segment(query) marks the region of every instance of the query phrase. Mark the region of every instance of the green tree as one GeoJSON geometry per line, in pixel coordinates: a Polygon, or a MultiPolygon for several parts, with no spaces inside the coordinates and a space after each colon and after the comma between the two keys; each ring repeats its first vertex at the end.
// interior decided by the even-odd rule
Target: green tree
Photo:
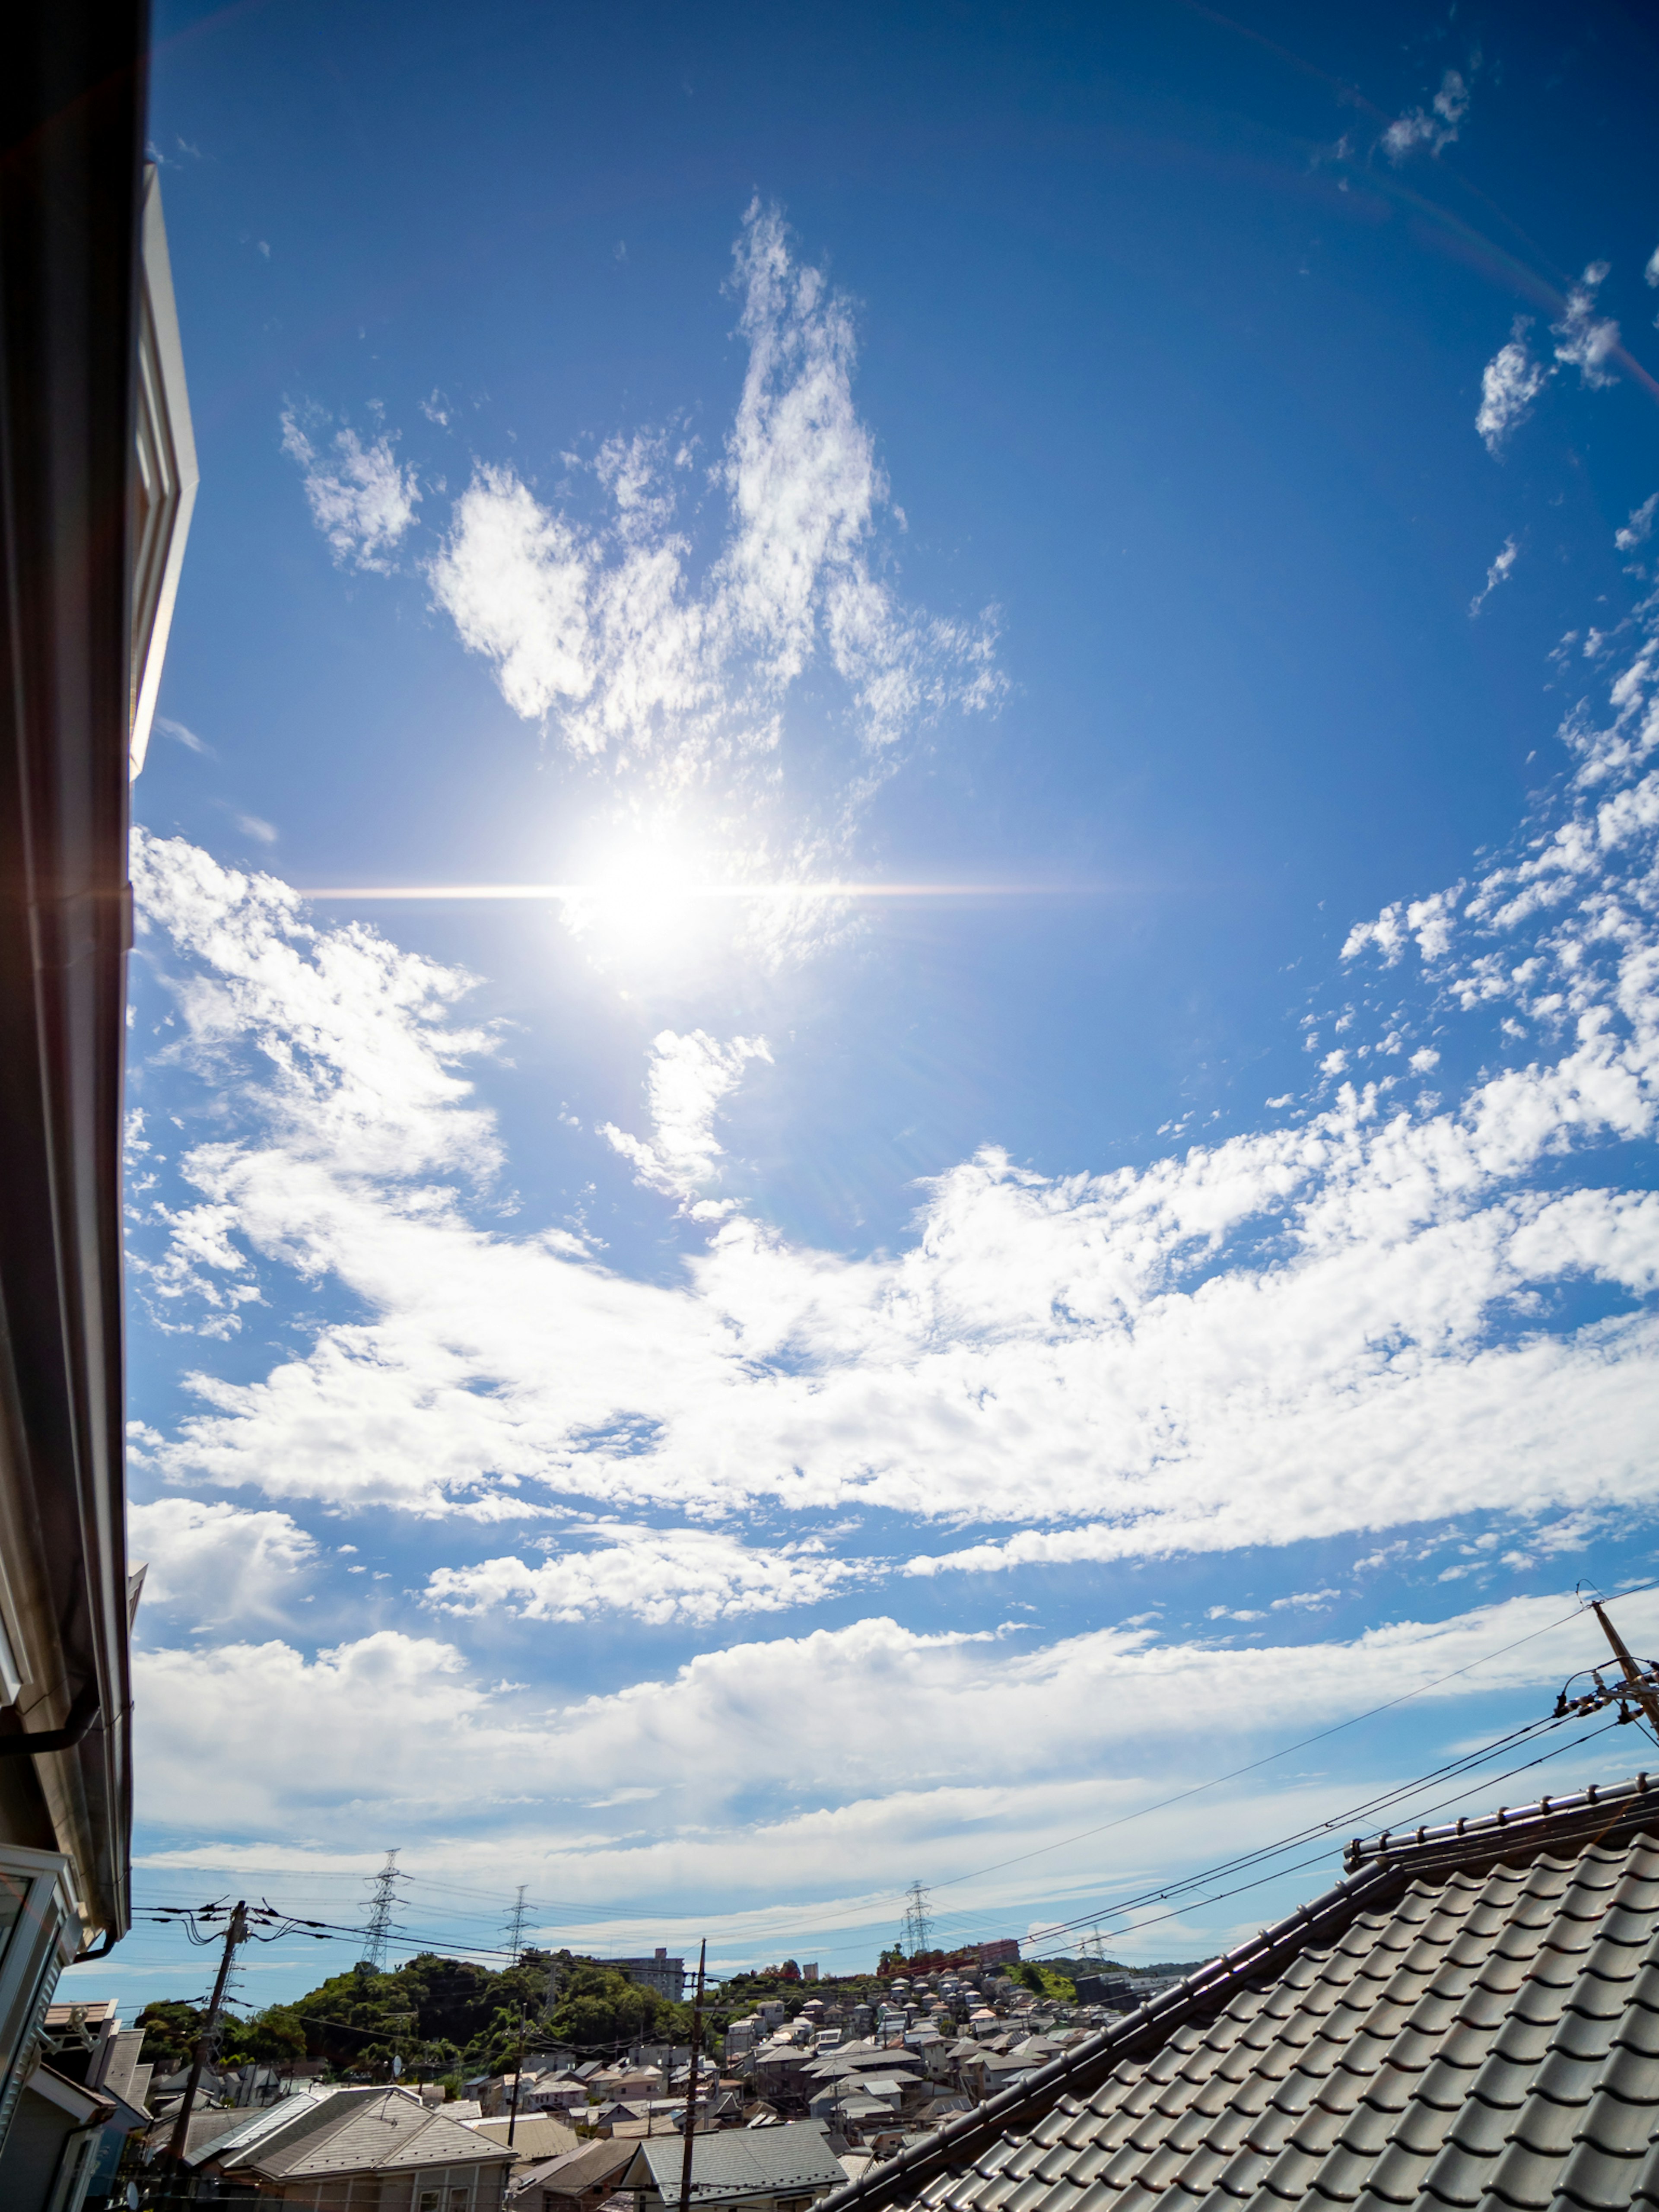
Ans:
{"type": "Polygon", "coordinates": [[[690,2032],[690,2008],[663,1997],[659,1992],[634,1983],[621,1971],[561,1955],[556,2007],[545,2027],[544,2040],[570,2044],[593,2055],[606,2055],[637,2040],[689,2043],[690,2032]]]}
{"type": "Polygon", "coordinates": [[[179,2071],[188,2065],[205,2019],[205,2010],[182,2002],[163,2000],[144,2006],[134,2025],[143,2029],[144,2038],[141,2049],[141,2062],[153,2065],[157,2080],[179,2071]]]}

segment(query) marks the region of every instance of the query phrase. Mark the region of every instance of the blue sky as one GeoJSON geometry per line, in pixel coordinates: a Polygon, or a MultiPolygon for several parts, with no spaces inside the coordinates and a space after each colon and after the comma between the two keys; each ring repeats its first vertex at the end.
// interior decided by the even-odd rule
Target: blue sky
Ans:
{"type": "MultiPolygon", "coordinates": [[[[155,739],[137,789],[130,1171],[133,1549],[152,1565],[139,1626],[140,1895],[159,1902],[244,1887],[347,1923],[384,1849],[403,1851],[415,1936],[486,1945],[521,1882],[544,1940],[870,1963],[920,1877],[960,1939],[1093,1915],[1124,1956],[1198,1955],[1323,1884],[1327,1866],[1161,1919],[1114,1901],[1360,1801],[1534,1715],[1594,1652],[1571,1593],[1653,1579],[1658,779],[1652,776],[1659,272],[1652,37],[1625,13],[1310,10],[332,9],[161,9],[152,106],[204,477],[155,739]],[[541,899],[370,898],[371,889],[564,885],[541,899]],[[1188,1804],[1159,1800],[1281,1751],[1188,1804]]],[[[99,1974],[139,1996],[185,1992],[200,1965],[142,1929],[99,1974]]],[[[1621,1736],[1540,1771],[1553,1788],[1633,1763],[1621,1736]]],[[[253,1995],[305,1986],[322,1950],[266,1960],[253,1995]]],[[[1620,1617],[1654,1643],[1659,1602],[1638,1591],[1620,1617]]]]}

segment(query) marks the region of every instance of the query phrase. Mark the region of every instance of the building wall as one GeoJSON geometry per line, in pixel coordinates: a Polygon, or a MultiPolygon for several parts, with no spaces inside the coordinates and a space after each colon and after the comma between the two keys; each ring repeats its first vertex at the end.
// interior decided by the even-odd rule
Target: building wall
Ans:
{"type": "Polygon", "coordinates": [[[301,2212],[501,2212],[508,2166],[500,2162],[486,2166],[470,2165],[398,2173],[361,2172],[328,2177],[291,2177],[279,2181],[265,2180],[261,2185],[271,2198],[301,2212]]]}

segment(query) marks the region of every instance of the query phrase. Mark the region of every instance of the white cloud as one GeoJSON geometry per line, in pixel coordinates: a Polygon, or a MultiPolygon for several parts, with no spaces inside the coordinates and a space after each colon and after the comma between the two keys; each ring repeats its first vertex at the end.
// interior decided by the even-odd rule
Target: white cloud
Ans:
{"type": "Polygon", "coordinates": [[[766,1040],[738,1037],[723,1045],[700,1030],[684,1036],[665,1030],[653,1041],[647,1084],[654,1137],[647,1143],[608,1123],[600,1126],[599,1133],[636,1167],[636,1181],[679,1199],[696,1218],[714,1220],[736,1203],[696,1197],[715,1176],[723,1149],[713,1133],[714,1115],[721,1100],[735,1088],[749,1060],[772,1060],[766,1040]]]}
{"type": "MultiPolygon", "coordinates": [[[[772,1499],[799,1510],[876,1505],[968,1532],[954,1551],[914,1551],[912,1574],[1274,1543],[1481,1509],[1542,1525],[1618,1498],[1659,1509],[1647,1413],[1659,1368],[1659,1322],[1641,1304],[1577,1328],[1536,1305],[1577,1274],[1647,1297],[1649,1215],[1608,1188],[1554,1216],[1565,1163],[1583,1148],[1652,1135],[1659,1091],[1659,949],[1643,890],[1659,846],[1659,721],[1646,643],[1626,667],[1607,666],[1611,725],[1568,724],[1578,768],[1559,823],[1480,880],[1393,905],[1348,943],[1398,965],[1414,951],[1448,1024],[1464,1008],[1514,1009],[1534,1059],[1490,1071],[1449,1106],[1398,1103],[1385,1076],[1297,1121],[1131,1169],[1051,1181],[988,1150],[927,1183],[913,1238],[900,1251],[848,1261],[732,1215],[672,1284],[629,1280],[562,1231],[507,1232],[469,1218],[465,1177],[494,1157],[495,1130],[456,1069],[489,1039],[450,1025],[467,982],[362,930],[311,929],[280,884],[223,870],[179,842],[141,843],[137,866],[148,910],[175,939],[186,1046],[253,1120],[185,1156],[200,1204],[153,1220],[171,1248],[143,1260],[178,1310],[287,1268],[349,1303],[264,1375],[198,1376],[198,1412],[143,1453],[162,1475],[330,1501],[514,1519],[579,1498],[629,1517],[665,1510],[708,1523],[772,1499]]],[[[713,1103],[742,1063],[738,1047],[674,1034],[653,1054],[656,1141],[631,1157],[681,1196],[714,1168],[713,1103]]]]}
{"type": "Polygon", "coordinates": [[[719,1529],[648,1528],[604,1522],[572,1527],[568,1534],[542,1542],[551,1556],[534,1565],[512,1556],[433,1572],[423,1595],[437,1610],[464,1615],[507,1609],[523,1618],[575,1622],[603,1611],[625,1612],[655,1626],[684,1620],[701,1624],[815,1602],[864,1577],[860,1564],[832,1557],[820,1538],[774,1547],[752,1547],[719,1529]],[[573,1549],[575,1539],[592,1540],[589,1549],[573,1549]]]}
{"type": "Polygon", "coordinates": [[[1615,533],[1615,547],[1621,551],[1632,551],[1647,541],[1651,532],[1656,513],[1659,508],[1659,492],[1655,492],[1639,506],[1631,511],[1626,524],[1615,533]]]}
{"type": "Polygon", "coordinates": [[[313,1538],[283,1511],[244,1510],[222,1501],[171,1497],[128,1505],[129,1549],[135,1565],[143,1560],[148,1567],[142,1607],[146,1620],[153,1610],[176,1607],[187,1611],[203,1628],[283,1616],[283,1596],[319,1556],[313,1538]]]}
{"type": "Polygon", "coordinates": [[[1659,246],[1656,246],[1644,266],[1644,280],[1650,287],[1659,287],[1659,246]]]}
{"type": "Polygon", "coordinates": [[[450,536],[429,571],[433,589],[469,649],[493,660],[502,696],[515,712],[530,720],[545,715],[558,701],[585,699],[595,682],[587,604],[590,554],[572,526],[543,509],[512,471],[483,468],[453,507],[450,536]]]}
{"type": "Polygon", "coordinates": [[[1499,584],[1506,580],[1517,558],[1518,548],[1515,538],[1510,537],[1488,568],[1485,585],[1471,601],[1468,611],[1472,619],[1477,616],[1485,602],[1499,584]]]}
{"type": "Polygon", "coordinates": [[[1592,389],[1606,388],[1617,380],[1603,365],[1620,342],[1618,322],[1595,313],[1596,293],[1609,272],[1609,264],[1599,262],[1588,265],[1579,282],[1570,289],[1561,319],[1551,325],[1552,333],[1559,339],[1554,358],[1564,365],[1578,367],[1583,386],[1592,389]]]}
{"type": "Polygon", "coordinates": [[[195,732],[181,722],[157,714],[153,721],[155,728],[195,754],[211,756],[212,749],[195,732]]]}
{"type": "MultiPolygon", "coordinates": [[[[1318,1644],[1175,1642],[1120,1630],[1097,1631],[1041,1647],[987,1634],[919,1634],[884,1618],[703,1653],[664,1678],[563,1698],[484,1688],[452,1644],[386,1631],[307,1657],[283,1641],[138,1655],[141,1810],[165,1817],[172,1844],[141,1864],[283,1874],[290,1888],[310,1870],[361,1876],[365,1826],[426,1838],[404,1861],[427,1877],[524,1880],[576,1905],[629,1897],[693,1900],[714,1934],[751,1936],[803,1926],[806,1899],[862,1954],[854,1929],[897,1917],[890,1901],[922,1862],[939,1884],[1039,1848],[1037,1863],[964,1882],[945,1908],[973,1911],[1139,1887],[1146,1865],[1168,1871],[1213,1856],[1218,1824],[1238,1849],[1340,1810],[1357,1792],[1349,1782],[1273,1776],[1207,1793],[1196,1826],[1191,1803],[1141,1818],[1113,1838],[1104,1874],[1101,1839],[1060,1840],[1419,1686],[1418,1744],[1437,1747],[1459,1725],[1470,1692],[1531,1691],[1538,1705],[1600,1648],[1597,1632],[1556,1594],[1318,1644]],[[216,1745],[216,1782],[210,1800],[198,1787],[202,1741],[216,1745]]],[[[1638,1650],[1653,1641],[1659,1618],[1652,1595],[1625,1600],[1620,1618],[1638,1650]]]]}
{"type": "Polygon", "coordinates": [[[387,573],[397,548],[413,522],[421,495],[413,471],[398,464],[390,438],[384,433],[365,447],[351,427],[343,427],[320,447],[313,441],[325,434],[316,420],[304,425],[291,407],[282,416],[283,449],[301,469],[306,494],[315,524],[328,542],[337,564],[349,562],[362,569],[387,573]]]}
{"type": "Polygon", "coordinates": [[[781,697],[820,652],[848,686],[865,747],[881,750],[950,704],[969,712],[996,703],[1006,686],[995,665],[991,619],[965,625],[909,611],[872,570],[870,548],[889,491],[851,395],[855,344],[850,307],[817,270],[797,263],[779,212],[755,204],[735,249],[735,281],[749,362],[733,425],[713,479],[726,505],[724,543],[701,576],[678,513],[680,482],[692,464],[691,447],[661,433],[609,441],[592,465],[611,512],[596,528],[546,507],[511,469],[482,466],[454,507],[444,546],[428,571],[434,593],[468,647],[492,662],[503,697],[526,719],[552,718],[572,752],[648,771],[665,790],[680,791],[712,766],[727,777],[776,750],[781,697]]]}
{"type": "Polygon", "coordinates": [[[1456,70],[1447,70],[1428,111],[1420,106],[1400,117],[1385,129],[1381,143],[1396,167],[1418,149],[1425,148],[1434,156],[1458,138],[1460,124],[1469,108],[1470,95],[1463,76],[1456,70]]]}
{"type": "Polygon", "coordinates": [[[1553,371],[1533,360],[1525,340],[1528,319],[1517,317],[1510,338],[1486,364],[1482,374],[1482,396],[1474,426],[1490,450],[1495,456],[1513,431],[1523,422],[1553,371]]]}

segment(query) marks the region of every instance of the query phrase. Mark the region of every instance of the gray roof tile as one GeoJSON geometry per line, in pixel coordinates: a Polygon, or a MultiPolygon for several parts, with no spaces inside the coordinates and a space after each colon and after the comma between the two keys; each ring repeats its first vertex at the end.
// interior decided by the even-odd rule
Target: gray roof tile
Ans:
{"type": "Polygon", "coordinates": [[[1572,2203],[1601,2212],[1626,2212],[1641,2166],[1640,2155],[1620,2156],[1588,2141],[1578,2143],[1559,2172],[1559,2193],[1572,2203]]]}
{"type": "Polygon", "coordinates": [[[1520,2142],[1511,2142],[1492,2167],[1487,2185],[1490,2194],[1505,2204],[1519,2208],[1524,2212],[1550,2205],[1559,2169],[1558,2159],[1534,2151],[1520,2142]]]}
{"type": "Polygon", "coordinates": [[[1568,1848],[1553,1856],[1540,1819],[1516,1843],[1482,1823],[1463,1866],[1422,1848],[1418,1861],[1363,1874],[1364,1910],[1337,1891],[1310,1910],[1317,1942],[1286,1922],[1276,1972],[1236,1963],[1218,1972],[1208,2004],[1177,2000],[1159,2044],[1157,2011],[1081,2047],[1068,2078],[1024,2100],[1002,2123],[1013,2140],[918,2154],[914,2180],[884,2168],[844,2196],[848,2212],[921,2197],[939,2212],[1659,2212],[1659,1847],[1638,1826],[1648,1816],[1659,1830],[1659,1796],[1642,1797],[1595,1842],[1582,1808],[1568,1848]],[[1487,1860],[1526,1844],[1517,1863],[1487,1860]]]}
{"type": "Polygon", "coordinates": [[[1615,2039],[1600,2077],[1600,2087],[1612,2094],[1659,2112],[1659,2057],[1627,2046],[1621,2039],[1615,2039]]]}

